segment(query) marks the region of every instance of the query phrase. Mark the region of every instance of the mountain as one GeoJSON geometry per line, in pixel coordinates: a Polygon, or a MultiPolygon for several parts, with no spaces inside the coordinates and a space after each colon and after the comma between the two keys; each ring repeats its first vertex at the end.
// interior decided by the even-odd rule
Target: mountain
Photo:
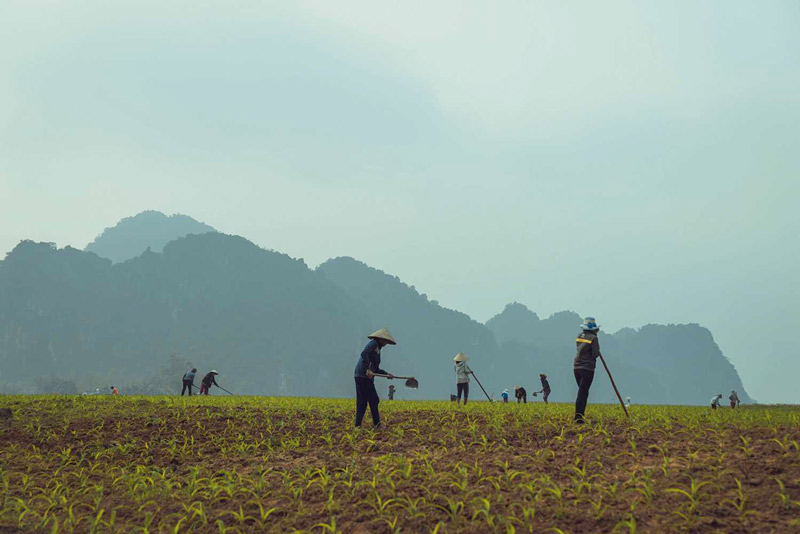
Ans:
{"type": "Polygon", "coordinates": [[[329,395],[348,395],[352,387],[352,369],[369,327],[364,313],[344,292],[299,260],[257,247],[243,238],[214,233],[187,236],[169,243],[160,254],[150,251],[124,263],[115,264],[96,255],[69,248],[58,250],[51,245],[22,242],[0,265],[0,382],[18,383],[52,375],[69,378],[86,390],[116,382],[120,385],[149,381],[170,354],[176,353],[203,369],[218,368],[222,385],[235,386],[238,393],[329,395]]]}
{"type": "MultiPolygon", "coordinates": [[[[731,389],[736,389],[743,402],[751,402],[734,367],[724,356],[708,330],[696,324],[680,325],[648,325],[638,329],[624,328],[614,334],[600,333],[601,350],[623,395],[641,403],[706,404],[715,393],[722,393],[726,398],[731,389]]],[[[552,398],[559,400],[570,400],[574,394],[575,386],[571,373],[571,363],[575,350],[574,336],[579,332],[580,316],[572,312],[561,312],[543,320],[523,305],[513,303],[506,306],[503,312],[487,321],[487,326],[495,335],[503,353],[515,352],[528,354],[549,377],[554,391],[552,398]]],[[[590,399],[599,402],[611,402],[615,397],[601,364],[599,364],[590,399]]]]}
{"type": "MultiPolygon", "coordinates": [[[[421,387],[415,392],[398,385],[398,399],[445,399],[456,390],[452,359],[457,352],[466,352],[477,377],[495,399],[503,389],[521,383],[531,392],[539,390],[538,372],[548,373],[555,401],[572,402],[576,389],[571,368],[580,316],[567,310],[543,319],[516,302],[484,325],[455,310],[445,308],[397,278],[351,258],[334,258],[312,270],[301,260],[257,246],[243,238],[214,232],[196,233],[173,239],[160,250],[149,229],[171,227],[175,218],[149,212],[123,221],[95,242],[110,246],[147,246],[126,261],[116,262],[93,252],[23,240],[0,264],[0,392],[72,392],[118,385],[122,391],[144,393],[175,392],[180,385],[180,369],[194,364],[203,372],[216,367],[221,385],[240,394],[323,396],[352,396],[353,370],[368,333],[386,325],[399,342],[383,351],[383,367],[396,374],[417,376],[421,387]]],[[[709,331],[697,325],[650,325],[637,329],[626,328],[614,334],[601,333],[601,347],[622,391],[636,402],[705,404],[714,393],[737,389],[745,402],[749,399],[734,368],[721,353],[709,331]]],[[[596,402],[613,402],[614,396],[601,368],[590,397],[596,402]]],[[[476,400],[484,396],[474,381],[470,397],[476,400]]],[[[385,393],[388,381],[378,381],[379,392],[385,393]]]]}
{"type": "Polygon", "coordinates": [[[125,261],[138,256],[148,249],[157,252],[161,252],[167,243],[190,234],[202,234],[216,231],[213,227],[197,221],[189,216],[176,214],[169,216],[157,211],[145,211],[135,216],[123,219],[115,226],[104,230],[93,242],[86,246],[85,250],[94,253],[103,258],[109,259],[116,263],[125,261]]]}

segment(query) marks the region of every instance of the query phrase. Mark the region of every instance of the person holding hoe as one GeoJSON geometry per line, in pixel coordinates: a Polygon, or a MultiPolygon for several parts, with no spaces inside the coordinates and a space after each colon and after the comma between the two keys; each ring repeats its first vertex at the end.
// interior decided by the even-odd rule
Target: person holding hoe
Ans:
{"type": "Polygon", "coordinates": [[[219,387],[215,380],[215,376],[219,374],[216,370],[212,370],[204,376],[202,380],[199,395],[208,395],[211,385],[215,385],[219,387]]]}
{"type": "Polygon", "coordinates": [[[396,342],[387,329],[383,328],[368,336],[369,341],[361,353],[356,365],[354,374],[356,393],[356,406],[355,427],[360,427],[368,405],[370,407],[374,428],[382,428],[378,406],[380,401],[374,383],[375,374],[385,375],[390,379],[394,379],[393,375],[380,368],[381,358],[381,349],[388,344],[396,345],[396,342]]]}
{"type": "Polygon", "coordinates": [[[182,389],[181,396],[184,396],[184,394],[188,389],[188,395],[192,397],[192,389],[194,386],[194,380],[196,375],[197,369],[193,368],[184,374],[182,380],[183,385],[182,389]]]}
{"type": "Polygon", "coordinates": [[[457,379],[457,402],[460,402],[463,392],[464,406],[468,403],[469,385],[470,380],[469,376],[472,372],[468,365],[466,363],[469,358],[464,353],[460,352],[454,357],[454,368],[457,379]]]}
{"type": "Polygon", "coordinates": [[[538,392],[543,394],[543,400],[547,405],[549,396],[551,392],[551,388],[547,379],[546,375],[542,373],[539,374],[542,386],[542,390],[538,392]]]}
{"type": "Polygon", "coordinates": [[[515,396],[517,403],[521,402],[527,404],[527,393],[524,387],[520,386],[519,384],[514,387],[515,392],[515,396]]]}
{"type": "Polygon", "coordinates": [[[586,317],[581,327],[583,332],[576,337],[576,356],[574,360],[574,374],[578,389],[575,407],[574,421],[578,424],[583,424],[590,387],[593,381],[597,358],[601,356],[598,337],[600,328],[594,317],[586,317]]]}

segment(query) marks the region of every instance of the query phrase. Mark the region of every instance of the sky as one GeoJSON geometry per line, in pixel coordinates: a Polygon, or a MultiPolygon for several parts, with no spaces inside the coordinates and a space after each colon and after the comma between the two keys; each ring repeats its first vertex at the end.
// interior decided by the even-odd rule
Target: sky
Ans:
{"type": "Polygon", "coordinates": [[[397,276],[439,302],[484,322],[515,300],[544,316],[567,309],[597,317],[606,331],[652,323],[698,323],[709,328],[726,356],[735,364],[749,393],[760,402],[800,402],[800,358],[790,338],[798,328],[800,249],[800,1],[788,1],[466,2],[299,1],[295,2],[0,0],[0,254],[27,238],[81,248],[120,219],[148,209],[188,214],[223,231],[305,260],[312,268],[330,257],[351,256],[397,276]]]}

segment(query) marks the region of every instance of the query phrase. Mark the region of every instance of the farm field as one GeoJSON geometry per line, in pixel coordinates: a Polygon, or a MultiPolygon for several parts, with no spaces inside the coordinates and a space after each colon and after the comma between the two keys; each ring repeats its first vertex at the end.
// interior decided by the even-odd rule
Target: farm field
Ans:
{"type": "Polygon", "coordinates": [[[210,532],[408,533],[545,533],[616,532],[779,533],[800,531],[800,408],[747,406],[735,411],[692,407],[634,407],[628,422],[617,405],[589,405],[590,424],[578,428],[570,423],[571,405],[472,403],[462,408],[448,402],[381,402],[385,430],[353,429],[354,400],[234,397],[126,397],[0,396],[0,408],[11,408],[12,418],[0,418],[0,533],[210,532]]]}

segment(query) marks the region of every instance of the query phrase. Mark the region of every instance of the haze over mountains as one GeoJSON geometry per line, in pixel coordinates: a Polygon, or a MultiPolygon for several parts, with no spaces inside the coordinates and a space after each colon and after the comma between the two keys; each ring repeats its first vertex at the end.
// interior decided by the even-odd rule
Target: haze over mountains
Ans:
{"type": "MultiPolygon", "coordinates": [[[[572,401],[575,389],[571,366],[580,315],[563,311],[543,320],[523,305],[514,302],[484,325],[459,312],[447,309],[396,278],[349,257],[332,259],[314,269],[284,254],[260,248],[242,237],[225,235],[189,217],[146,212],[108,229],[83,251],[27,241],[20,243],[0,264],[0,391],[33,391],[56,387],[52,377],[62,377],[62,385],[79,391],[114,383],[124,391],[158,392],[180,387],[180,369],[190,362],[203,370],[218,368],[222,385],[241,394],[352,396],[352,372],[367,333],[387,325],[400,343],[384,351],[384,369],[420,378],[418,393],[399,388],[398,398],[446,399],[455,389],[451,357],[461,350],[471,357],[470,365],[491,394],[521,383],[530,392],[539,390],[538,372],[546,372],[553,387],[552,401],[572,401]]],[[[721,353],[710,332],[697,324],[681,325],[653,325],[601,335],[601,345],[623,394],[633,397],[634,402],[704,404],[714,394],[738,390],[743,401],[750,400],[733,365],[721,353]]],[[[614,398],[606,377],[599,373],[591,397],[594,402],[611,402],[614,398]]],[[[474,384],[471,397],[480,399],[480,389],[474,384]]],[[[378,390],[384,393],[388,384],[381,382],[378,390]]]]}

